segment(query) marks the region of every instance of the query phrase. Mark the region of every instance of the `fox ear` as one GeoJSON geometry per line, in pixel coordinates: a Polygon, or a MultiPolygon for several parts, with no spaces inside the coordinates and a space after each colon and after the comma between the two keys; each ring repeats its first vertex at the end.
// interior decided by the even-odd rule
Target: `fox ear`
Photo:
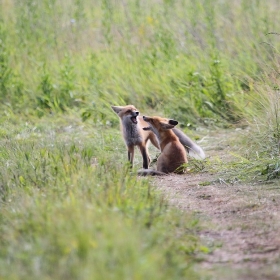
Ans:
{"type": "Polygon", "coordinates": [[[169,125],[170,123],[171,125],[176,126],[178,123],[178,121],[170,119],[169,121],[169,125]]]}
{"type": "Polygon", "coordinates": [[[118,113],[119,115],[119,112],[124,108],[121,106],[111,106],[111,107],[117,115],[118,113]]]}
{"type": "Polygon", "coordinates": [[[151,127],[143,127],[143,130],[147,131],[151,130],[151,127]]]}
{"type": "Polygon", "coordinates": [[[171,119],[167,122],[169,123],[161,123],[162,128],[165,129],[172,129],[179,123],[176,121],[171,119]]]}
{"type": "Polygon", "coordinates": [[[165,130],[174,128],[175,126],[175,125],[164,123],[160,123],[160,124],[163,130],[164,129],[165,130]]]}

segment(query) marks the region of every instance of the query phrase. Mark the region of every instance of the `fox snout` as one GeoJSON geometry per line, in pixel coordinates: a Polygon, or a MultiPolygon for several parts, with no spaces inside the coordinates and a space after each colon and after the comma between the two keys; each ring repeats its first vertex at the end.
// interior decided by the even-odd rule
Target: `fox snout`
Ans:
{"type": "Polygon", "coordinates": [[[139,115],[139,111],[132,111],[131,114],[131,118],[130,118],[132,122],[132,123],[137,124],[138,123],[137,120],[137,116],[139,115]]]}
{"type": "MultiPolygon", "coordinates": [[[[146,127],[141,128],[146,131],[151,130],[152,130],[151,126],[149,125],[146,127]]],[[[147,122],[148,122],[149,118],[145,116],[143,116],[143,120],[147,122]]]]}

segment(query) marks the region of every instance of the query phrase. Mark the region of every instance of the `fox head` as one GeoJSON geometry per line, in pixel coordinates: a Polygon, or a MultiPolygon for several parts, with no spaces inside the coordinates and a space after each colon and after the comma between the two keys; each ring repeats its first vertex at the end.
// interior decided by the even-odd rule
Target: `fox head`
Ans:
{"type": "Polygon", "coordinates": [[[165,131],[173,128],[179,123],[175,120],[163,118],[155,116],[153,117],[149,117],[143,116],[143,120],[150,124],[149,125],[149,126],[142,129],[145,130],[152,130],[160,139],[160,134],[165,131]]]}
{"type": "Polygon", "coordinates": [[[126,106],[111,106],[111,107],[114,111],[120,118],[123,122],[132,122],[133,124],[137,124],[137,116],[139,115],[139,111],[132,105],[128,105],[126,106]]]}

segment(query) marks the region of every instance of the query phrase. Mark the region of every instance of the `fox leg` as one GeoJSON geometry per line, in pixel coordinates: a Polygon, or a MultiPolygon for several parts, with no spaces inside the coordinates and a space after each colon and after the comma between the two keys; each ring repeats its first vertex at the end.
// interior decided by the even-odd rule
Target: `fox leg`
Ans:
{"type": "MultiPolygon", "coordinates": [[[[149,138],[150,142],[158,149],[160,150],[160,149],[159,143],[154,133],[151,133],[150,137],[149,138]]],[[[150,165],[151,159],[149,156],[148,151],[147,149],[147,154],[149,163],[150,165]]],[[[147,146],[147,141],[146,144],[147,146]]]]}
{"type": "Polygon", "coordinates": [[[151,142],[156,148],[160,150],[159,142],[158,141],[154,133],[152,133],[149,138],[151,142]]]}
{"type": "Polygon", "coordinates": [[[126,147],[128,148],[128,161],[130,162],[131,166],[132,167],[133,167],[134,155],[134,147],[133,145],[131,146],[126,147]]]}
{"type": "Polygon", "coordinates": [[[149,164],[150,160],[147,150],[146,145],[144,144],[140,145],[139,144],[139,148],[142,155],[143,161],[143,167],[144,169],[148,169],[149,164]]]}

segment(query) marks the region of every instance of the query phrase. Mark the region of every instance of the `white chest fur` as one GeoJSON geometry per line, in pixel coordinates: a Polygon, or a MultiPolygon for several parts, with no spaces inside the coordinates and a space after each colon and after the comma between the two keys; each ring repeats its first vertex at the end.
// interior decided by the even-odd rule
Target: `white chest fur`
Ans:
{"type": "Polygon", "coordinates": [[[122,123],[122,127],[125,141],[127,145],[127,146],[136,145],[142,142],[142,137],[140,132],[138,131],[141,129],[138,124],[134,124],[129,120],[124,120],[122,123]]]}

